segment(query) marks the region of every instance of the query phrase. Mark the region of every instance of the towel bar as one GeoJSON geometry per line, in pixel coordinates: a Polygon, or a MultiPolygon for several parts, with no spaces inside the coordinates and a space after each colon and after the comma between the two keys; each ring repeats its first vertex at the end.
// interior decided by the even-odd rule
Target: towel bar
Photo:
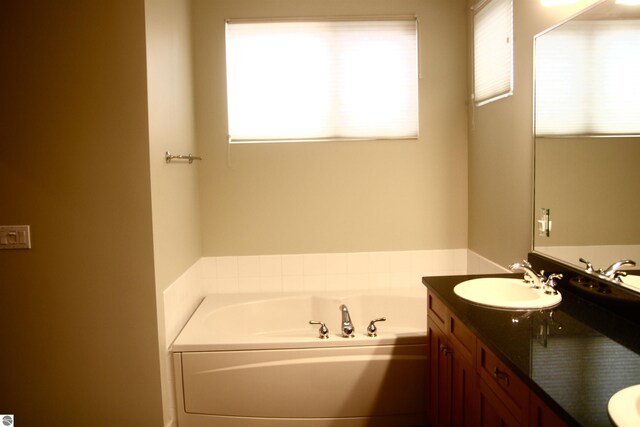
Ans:
{"type": "Polygon", "coordinates": [[[165,159],[166,163],[170,163],[173,160],[188,160],[189,165],[190,164],[195,160],[202,160],[202,158],[197,156],[193,156],[190,152],[188,155],[172,155],[169,151],[165,152],[165,159]]]}

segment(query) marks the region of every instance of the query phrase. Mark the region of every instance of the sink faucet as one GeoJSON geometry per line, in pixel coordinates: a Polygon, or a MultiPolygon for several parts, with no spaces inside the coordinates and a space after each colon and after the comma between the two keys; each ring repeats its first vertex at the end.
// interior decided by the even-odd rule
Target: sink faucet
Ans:
{"type": "Polygon", "coordinates": [[[539,274],[534,271],[532,265],[528,261],[524,260],[522,262],[514,263],[508,266],[509,270],[514,272],[519,271],[523,271],[525,276],[524,279],[526,283],[533,284],[533,287],[537,289],[541,288],[545,277],[539,274]]]}
{"type": "Polygon", "coordinates": [[[614,263],[602,272],[606,277],[614,279],[619,277],[622,272],[618,271],[624,266],[635,266],[636,262],[632,260],[627,259],[625,260],[621,260],[614,263]]]}
{"type": "Polygon", "coordinates": [[[527,283],[532,283],[534,289],[544,289],[544,293],[550,295],[556,295],[558,292],[554,289],[557,285],[556,280],[562,279],[562,274],[553,273],[546,277],[545,277],[543,269],[540,273],[536,273],[533,269],[532,265],[524,259],[522,262],[509,265],[508,268],[512,271],[523,271],[525,276],[524,280],[527,283]]]}
{"type": "Polygon", "coordinates": [[[620,270],[624,266],[635,266],[636,262],[632,260],[628,259],[621,260],[614,263],[604,270],[602,269],[595,270],[590,262],[583,258],[579,258],[580,262],[586,264],[585,272],[596,275],[603,279],[607,279],[615,281],[619,281],[621,276],[622,277],[626,276],[626,272],[620,270]]]}
{"type": "Polygon", "coordinates": [[[341,328],[342,332],[342,336],[346,338],[354,337],[354,328],[352,323],[350,317],[348,309],[343,303],[340,307],[342,314],[342,326],[341,328]]]}

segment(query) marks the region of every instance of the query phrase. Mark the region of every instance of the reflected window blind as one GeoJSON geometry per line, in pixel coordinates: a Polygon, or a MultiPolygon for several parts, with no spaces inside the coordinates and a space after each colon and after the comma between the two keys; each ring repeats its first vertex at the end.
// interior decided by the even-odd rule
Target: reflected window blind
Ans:
{"type": "Polygon", "coordinates": [[[389,139],[418,138],[418,67],[417,20],[412,17],[395,19],[262,22],[227,21],[226,50],[229,143],[264,142],[315,141],[345,139],[389,139]]]}
{"type": "Polygon", "coordinates": [[[513,13],[512,0],[488,0],[475,8],[474,19],[474,98],[476,105],[482,105],[492,101],[513,94],[513,13]]]}
{"type": "Polygon", "coordinates": [[[584,136],[635,135],[640,134],[640,39],[640,21],[636,20],[619,21],[572,21],[536,39],[535,114],[537,136],[584,136]]]}

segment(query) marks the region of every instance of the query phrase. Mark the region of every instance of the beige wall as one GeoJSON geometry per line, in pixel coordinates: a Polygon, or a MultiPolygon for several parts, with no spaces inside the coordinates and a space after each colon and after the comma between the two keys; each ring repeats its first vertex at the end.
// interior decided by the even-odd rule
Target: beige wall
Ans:
{"type": "Polygon", "coordinates": [[[550,237],[534,235],[536,247],[561,246],[628,245],[640,244],[640,222],[637,217],[640,209],[640,171],[637,164],[640,157],[640,138],[538,138],[536,142],[536,212],[539,216],[542,207],[550,209],[553,226],[550,237]]]}
{"type": "Polygon", "coordinates": [[[163,397],[163,407],[165,423],[173,417],[171,409],[175,404],[170,376],[170,362],[167,349],[171,343],[165,340],[165,320],[164,291],[183,273],[199,259],[201,254],[198,191],[198,162],[190,164],[180,161],[166,163],[164,155],[167,151],[175,155],[197,153],[194,135],[194,126],[190,31],[189,0],[145,0],[148,103],[149,125],[149,154],[151,169],[151,185],[153,221],[154,258],[157,300],[159,348],[163,397]]]}
{"type": "Polygon", "coordinates": [[[193,0],[195,64],[196,132],[200,153],[206,158],[199,169],[203,250],[204,256],[425,249],[465,248],[467,244],[467,192],[465,11],[463,0],[403,0],[397,1],[345,0],[291,0],[273,1],[251,0],[193,0]],[[224,18],[275,16],[323,16],[334,15],[416,14],[420,18],[423,78],[420,83],[420,140],[414,141],[340,142],[227,146],[224,52],[224,18]]]}
{"type": "Polygon", "coordinates": [[[192,82],[189,0],[145,0],[146,19],[149,117],[149,152],[150,156],[156,279],[159,291],[163,290],[200,257],[200,247],[198,189],[198,169],[202,166],[200,162],[189,163],[182,161],[174,161],[167,165],[164,155],[168,151],[176,155],[180,154],[199,153],[195,145],[192,82]]]}
{"type": "Polygon", "coordinates": [[[68,425],[159,426],[162,420],[154,276],[147,115],[144,16],[143,0],[95,1],[69,0],[53,2],[25,1],[0,3],[0,93],[0,224],[31,224],[33,249],[0,252],[0,328],[2,340],[0,355],[0,413],[15,413],[17,426],[68,425]]]}
{"type": "MultiPolygon", "coordinates": [[[[470,106],[469,151],[469,249],[502,265],[506,265],[524,257],[530,251],[533,222],[532,216],[533,118],[533,37],[540,32],[560,22],[595,1],[581,0],[570,6],[543,7],[538,0],[514,0],[514,95],[481,107],[470,106]]],[[[469,6],[476,2],[468,0],[469,6]]]]}

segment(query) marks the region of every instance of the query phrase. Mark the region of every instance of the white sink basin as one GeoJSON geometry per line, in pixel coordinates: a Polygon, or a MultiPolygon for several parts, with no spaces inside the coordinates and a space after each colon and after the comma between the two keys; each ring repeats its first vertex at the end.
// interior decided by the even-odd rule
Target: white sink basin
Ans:
{"type": "Polygon", "coordinates": [[[640,426],[640,385],[635,385],[619,391],[610,398],[608,405],[608,412],[611,419],[617,427],[635,427],[640,426]]]}
{"type": "Polygon", "coordinates": [[[636,275],[632,275],[630,274],[628,275],[620,278],[622,285],[630,289],[640,292],[640,276],[636,275]]]}
{"type": "Polygon", "coordinates": [[[505,278],[479,278],[466,281],[459,284],[454,287],[454,293],[462,298],[475,303],[492,307],[508,309],[535,309],[552,307],[559,304],[562,300],[560,293],[553,295],[547,295],[540,289],[533,289],[521,279],[505,278]]]}

